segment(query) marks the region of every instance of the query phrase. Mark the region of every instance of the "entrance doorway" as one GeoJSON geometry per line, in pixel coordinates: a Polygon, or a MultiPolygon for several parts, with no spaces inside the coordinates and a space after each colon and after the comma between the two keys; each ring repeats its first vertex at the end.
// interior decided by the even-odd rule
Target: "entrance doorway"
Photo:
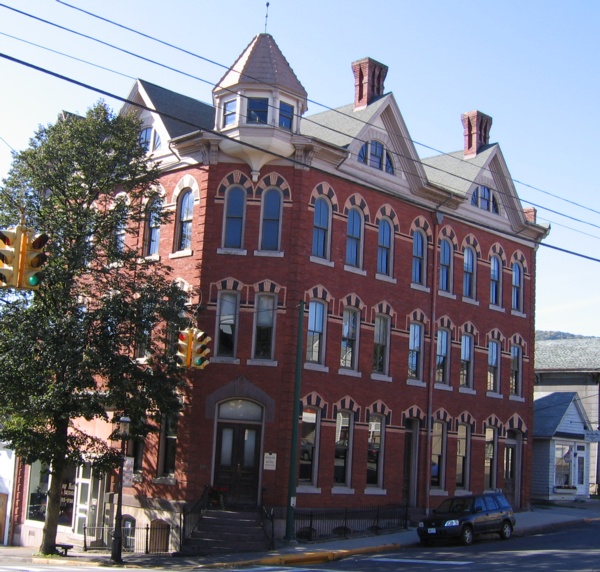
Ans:
{"type": "Polygon", "coordinates": [[[403,492],[404,502],[408,502],[409,507],[417,507],[417,491],[418,458],[418,421],[413,419],[409,419],[406,424],[404,448],[403,481],[403,492]]]}
{"type": "Polygon", "coordinates": [[[515,509],[520,508],[520,485],[521,463],[521,445],[520,434],[513,430],[507,432],[507,438],[505,442],[504,459],[504,482],[503,491],[507,499],[515,509]]]}
{"type": "Polygon", "coordinates": [[[232,400],[219,405],[219,418],[217,428],[214,479],[213,485],[224,490],[225,503],[240,505],[256,505],[259,500],[258,496],[260,476],[260,458],[262,427],[262,408],[255,403],[243,400],[232,400]]]}

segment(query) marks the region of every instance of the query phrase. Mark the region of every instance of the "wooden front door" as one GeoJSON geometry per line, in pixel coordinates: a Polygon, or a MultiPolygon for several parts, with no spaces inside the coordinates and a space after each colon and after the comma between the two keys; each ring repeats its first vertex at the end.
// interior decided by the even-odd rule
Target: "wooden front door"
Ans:
{"type": "Polygon", "coordinates": [[[256,505],[258,501],[260,458],[261,426],[254,424],[219,422],[217,429],[215,473],[213,485],[225,490],[225,504],[248,505],[256,505]]]}

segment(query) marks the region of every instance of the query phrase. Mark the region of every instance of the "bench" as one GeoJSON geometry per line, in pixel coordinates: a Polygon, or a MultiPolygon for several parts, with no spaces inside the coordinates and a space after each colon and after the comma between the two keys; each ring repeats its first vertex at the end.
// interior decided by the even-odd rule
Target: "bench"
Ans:
{"type": "Polygon", "coordinates": [[[58,543],[54,545],[57,552],[60,550],[63,552],[59,554],[66,557],[68,553],[68,550],[73,549],[75,545],[69,544],[58,543]]]}

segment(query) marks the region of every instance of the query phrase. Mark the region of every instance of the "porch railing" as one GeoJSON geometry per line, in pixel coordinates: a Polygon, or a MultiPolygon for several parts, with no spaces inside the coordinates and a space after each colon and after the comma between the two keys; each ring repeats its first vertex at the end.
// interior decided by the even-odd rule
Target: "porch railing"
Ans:
{"type": "Polygon", "coordinates": [[[275,548],[275,526],[274,511],[272,508],[268,509],[264,506],[262,506],[260,511],[261,515],[261,523],[264,533],[266,537],[269,542],[269,549],[272,550],[275,548]]]}
{"type": "Polygon", "coordinates": [[[347,538],[351,536],[378,534],[408,527],[407,505],[403,504],[390,504],[379,506],[350,509],[346,508],[338,509],[295,509],[295,518],[296,538],[300,541],[310,541],[325,540],[335,538],[347,538]]]}
{"type": "Polygon", "coordinates": [[[184,540],[190,536],[202,518],[203,514],[207,510],[209,501],[209,493],[211,489],[211,485],[206,485],[200,498],[193,503],[189,508],[183,510],[180,514],[180,523],[181,533],[180,544],[182,545],[184,540]]]}
{"type": "MultiPolygon", "coordinates": [[[[169,524],[160,522],[142,527],[123,527],[122,532],[122,552],[141,553],[149,554],[169,552],[171,528],[169,524]]],[[[111,550],[114,527],[92,527],[84,526],[83,532],[84,542],[83,547],[84,551],[93,550],[111,550]]]]}

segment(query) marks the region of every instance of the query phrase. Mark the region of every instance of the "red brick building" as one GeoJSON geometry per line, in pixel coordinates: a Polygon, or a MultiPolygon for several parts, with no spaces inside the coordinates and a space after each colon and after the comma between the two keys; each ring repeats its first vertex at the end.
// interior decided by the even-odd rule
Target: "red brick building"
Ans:
{"type": "Polygon", "coordinates": [[[190,306],[201,306],[196,325],[212,337],[210,365],[202,371],[191,370],[182,413],[177,419],[166,420],[161,434],[129,448],[136,461],[133,487],[126,488],[123,513],[141,524],[157,517],[176,525],[181,505],[199,498],[207,484],[226,488],[225,503],[286,509],[292,450],[298,450],[295,502],[298,507],[351,507],[407,501],[411,507],[431,509],[448,495],[502,488],[516,507],[528,507],[532,416],[536,249],[548,229],[536,224],[534,211],[523,210],[498,144],[488,142],[492,118],[478,111],[463,114],[464,150],[420,160],[393,95],[383,91],[387,67],[369,58],[351,64],[355,81],[353,104],[305,117],[308,95],[270,35],[257,35],[214,89],[214,107],[139,80],[129,98],[138,105],[125,106],[141,115],[151,158],[161,162],[163,207],[173,212],[173,224],[160,228],[148,220],[140,247],[144,256],[168,261],[190,295],[190,306]],[[300,383],[298,442],[292,447],[295,383],[300,383]]]}

